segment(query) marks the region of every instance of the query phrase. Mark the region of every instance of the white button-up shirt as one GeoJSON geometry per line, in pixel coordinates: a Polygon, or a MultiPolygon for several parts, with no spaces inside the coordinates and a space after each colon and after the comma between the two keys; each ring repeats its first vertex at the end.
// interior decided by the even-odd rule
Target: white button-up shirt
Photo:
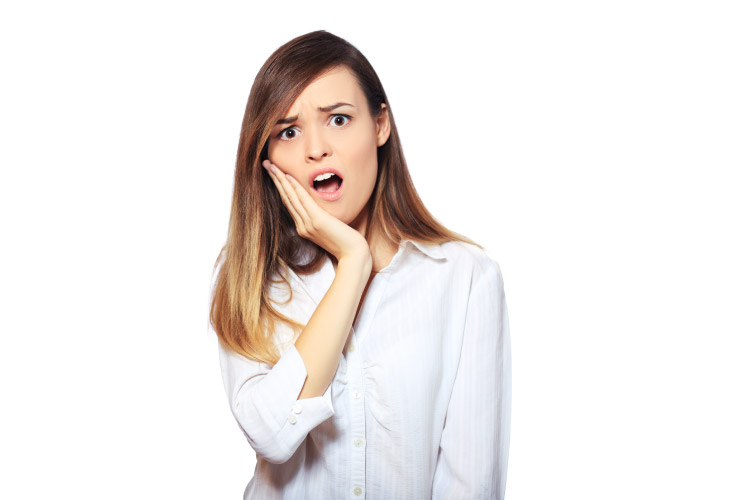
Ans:
{"type": "MultiPolygon", "coordinates": [[[[503,280],[499,266],[482,249],[460,242],[429,245],[403,239],[391,263],[373,278],[339,361],[335,377],[322,396],[296,400],[308,375],[290,329],[282,324],[273,335],[283,354],[275,366],[253,361],[219,347],[222,376],[232,413],[257,456],[256,470],[245,491],[244,500],[304,499],[333,500],[503,499],[509,450],[511,394],[511,368],[509,327],[503,280]]],[[[322,269],[311,275],[290,274],[294,300],[274,307],[305,325],[335,278],[333,264],[326,258],[322,269]]],[[[271,297],[281,303],[289,297],[283,284],[271,286],[271,297]]]]}

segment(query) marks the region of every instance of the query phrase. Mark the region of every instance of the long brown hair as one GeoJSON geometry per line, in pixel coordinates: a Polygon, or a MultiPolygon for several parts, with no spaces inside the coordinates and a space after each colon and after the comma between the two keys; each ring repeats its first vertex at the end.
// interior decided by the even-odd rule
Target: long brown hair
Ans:
{"type": "Polygon", "coordinates": [[[274,124],[307,86],[323,72],[337,66],[345,66],[352,70],[367,99],[371,117],[376,117],[382,111],[390,113],[390,137],[377,151],[378,163],[377,180],[370,200],[365,235],[367,240],[375,229],[392,244],[398,245],[403,237],[430,244],[458,240],[479,246],[475,242],[444,227],[427,210],[418,195],[409,174],[393,115],[381,82],[367,59],[353,45],[341,38],[322,30],[299,36],[277,49],[262,66],[252,86],[241,128],[227,241],[216,260],[214,270],[222,263],[215,281],[210,312],[211,324],[223,346],[250,359],[274,365],[281,356],[272,338],[276,322],[281,321],[298,333],[304,326],[275,310],[268,295],[270,284],[284,282],[292,290],[284,276],[289,268],[298,274],[308,274],[318,270],[328,252],[298,235],[295,225],[270,177],[265,175],[261,162],[267,158],[267,143],[274,124]],[[282,281],[271,280],[277,272],[282,281]],[[381,102],[386,104],[385,110],[381,110],[381,102]]]}

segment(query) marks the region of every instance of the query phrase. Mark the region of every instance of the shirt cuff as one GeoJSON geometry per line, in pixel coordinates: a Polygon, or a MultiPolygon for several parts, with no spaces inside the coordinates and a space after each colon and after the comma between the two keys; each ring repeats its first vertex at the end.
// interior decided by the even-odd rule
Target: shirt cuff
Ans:
{"type": "Polygon", "coordinates": [[[322,396],[296,400],[307,377],[307,371],[303,359],[293,344],[282,356],[265,378],[264,383],[258,387],[257,406],[261,412],[266,411],[265,418],[269,420],[277,430],[279,443],[293,453],[311,430],[327,419],[334,415],[330,383],[322,396]]]}

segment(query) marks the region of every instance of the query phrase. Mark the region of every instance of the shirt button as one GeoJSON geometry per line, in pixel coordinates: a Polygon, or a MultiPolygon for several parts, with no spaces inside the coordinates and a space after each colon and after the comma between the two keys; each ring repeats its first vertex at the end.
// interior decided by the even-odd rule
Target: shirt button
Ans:
{"type": "Polygon", "coordinates": [[[353,489],[353,493],[358,496],[362,494],[363,490],[358,486],[353,489]]]}
{"type": "Polygon", "coordinates": [[[365,440],[361,438],[355,438],[353,442],[355,447],[360,448],[358,447],[362,447],[365,443],[365,440]]]}
{"type": "Polygon", "coordinates": [[[288,422],[291,424],[296,424],[297,420],[297,418],[294,414],[290,414],[288,417],[288,422]]]}
{"type": "Polygon", "coordinates": [[[345,376],[341,378],[341,383],[343,384],[347,384],[348,382],[348,378],[349,377],[345,376]]]}
{"type": "Polygon", "coordinates": [[[356,348],[354,343],[352,342],[351,342],[348,347],[348,351],[351,352],[355,351],[356,348]]]}
{"type": "Polygon", "coordinates": [[[302,409],[301,405],[298,403],[292,407],[292,411],[293,409],[294,413],[299,414],[301,413],[302,409]]]}
{"type": "Polygon", "coordinates": [[[353,397],[356,399],[360,399],[361,395],[360,391],[356,390],[354,390],[353,393],[353,397]]]}

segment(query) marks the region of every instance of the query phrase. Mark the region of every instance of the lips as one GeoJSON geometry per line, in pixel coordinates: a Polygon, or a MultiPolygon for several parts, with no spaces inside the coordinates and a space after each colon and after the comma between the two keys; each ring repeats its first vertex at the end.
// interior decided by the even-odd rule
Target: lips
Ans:
{"type": "MultiPolygon", "coordinates": [[[[328,201],[334,201],[341,197],[343,191],[344,179],[342,174],[338,170],[328,167],[323,167],[312,172],[309,177],[309,184],[315,194],[321,198],[328,201]],[[333,186],[329,186],[327,190],[321,190],[315,189],[315,184],[314,180],[318,175],[329,173],[333,174],[339,178],[340,183],[334,191],[329,190],[333,186]]],[[[327,182],[323,181],[330,185],[330,178],[327,182]]]]}
{"type": "Polygon", "coordinates": [[[309,177],[309,186],[314,190],[315,188],[314,183],[314,179],[319,175],[331,172],[340,178],[343,184],[344,177],[338,170],[328,167],[323,167],[312,172],[309,177]]]}

